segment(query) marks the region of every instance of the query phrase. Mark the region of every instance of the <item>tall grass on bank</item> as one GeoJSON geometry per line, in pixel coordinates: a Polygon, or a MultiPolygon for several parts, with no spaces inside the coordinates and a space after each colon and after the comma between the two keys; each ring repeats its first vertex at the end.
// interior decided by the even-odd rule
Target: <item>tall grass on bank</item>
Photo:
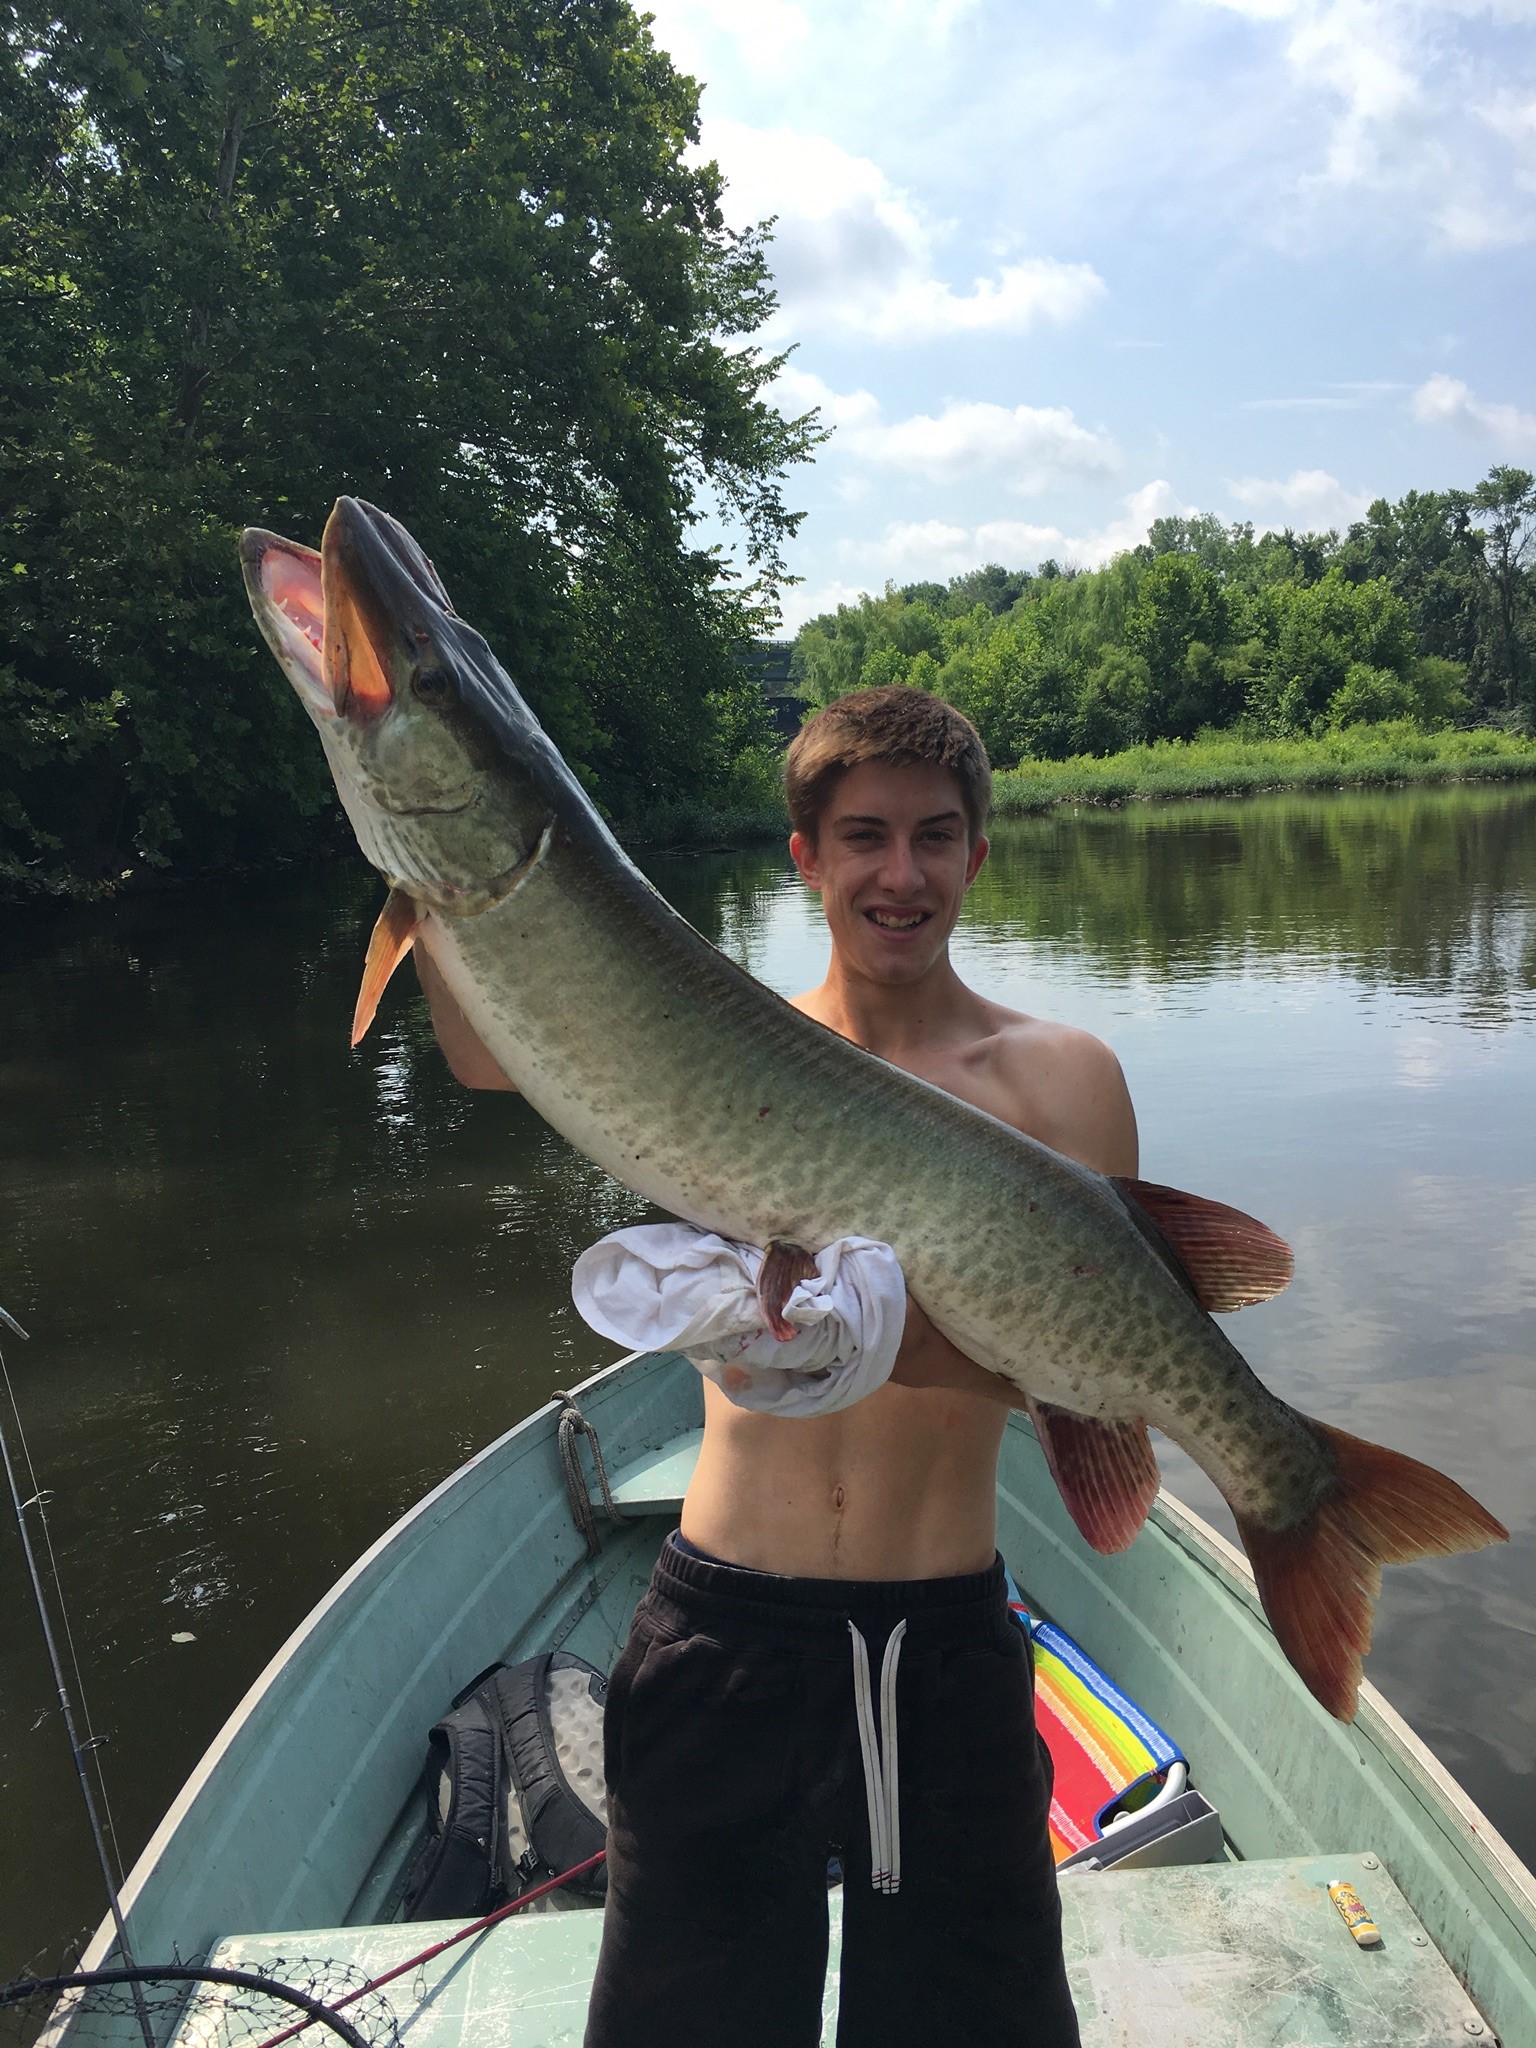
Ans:
{"type": "Polygon", "coordinates": [[[1064,803],[1112,805],[1129,801],[1240,794],[1277,789],[1337,789],[1438,781],[1536,778],[1536,740],[1490,729],[1425,732],[1407,721],[1352,727],[1314,739],[1244,741],[1222,734],[1188,742],[1160,741],[1102,758],[1082,756],[1060,761],[1032,760],[995,774],[993,814],[1002,817],[1030,815],[1064,803]]]}

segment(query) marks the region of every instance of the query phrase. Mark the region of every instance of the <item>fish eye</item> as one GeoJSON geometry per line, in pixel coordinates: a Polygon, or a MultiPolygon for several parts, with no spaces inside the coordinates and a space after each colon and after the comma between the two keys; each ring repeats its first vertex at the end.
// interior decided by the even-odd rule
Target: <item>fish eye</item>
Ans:
{"type": "Polygon", "coordinates": [[[457,700],[457,690],[452,677],[443,669],[425,669],[413,676],[411,686],[414,695],[421,702],[435,708],[450,705],[457,700]]]}

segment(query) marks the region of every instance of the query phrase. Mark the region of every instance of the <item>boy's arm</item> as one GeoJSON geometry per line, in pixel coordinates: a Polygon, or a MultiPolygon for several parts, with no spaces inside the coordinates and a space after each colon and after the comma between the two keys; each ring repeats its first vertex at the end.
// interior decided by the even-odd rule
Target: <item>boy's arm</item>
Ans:
{"type": "MultiPolygon", "coordinates": [[[[1071,1033],[1052,1050],[1055,1109],[1050,1138],[1053,1148],[1104,1174],[1134,1177],[1138,1169],[1138,1140],[1134,1112],[1119,1063],[1110,1049],[1086,1033],[1071,1033]]],[[[909,1292],[905,1325],[891,1380],[902,1385],[969,1392],[1005,1406],[1023,1406],[1025,1397],[1012,1383],[976,1364],[943,1336],[909,1292]]]]}
{"type": "Polygon", "coordinates": [[[514,1084],[500,1070],[455,1000],[427,951],[419,944],[412,949],[412,957],[422,989],[427,996],[433,1026],[440,1047],[455,1078],[469,1088],[517,1092],[514,1084]]]}

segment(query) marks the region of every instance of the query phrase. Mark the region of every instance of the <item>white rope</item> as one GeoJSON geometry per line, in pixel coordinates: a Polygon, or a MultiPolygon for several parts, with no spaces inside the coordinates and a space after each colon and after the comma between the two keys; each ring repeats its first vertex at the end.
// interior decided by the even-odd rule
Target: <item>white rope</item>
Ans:
{"type": "Polygon", "coordinates": [[[891,1895],[900,1889],[901,1865],[896,1685],[901,1643],[908,1624],[900,1620],[888,1638],[882,1663],[879,1723],[877,1728],[867,1642],[850,1618],[855,1704],[865,1783],[871,1850],[871,1883],[874,1890],[891,1895]]]}

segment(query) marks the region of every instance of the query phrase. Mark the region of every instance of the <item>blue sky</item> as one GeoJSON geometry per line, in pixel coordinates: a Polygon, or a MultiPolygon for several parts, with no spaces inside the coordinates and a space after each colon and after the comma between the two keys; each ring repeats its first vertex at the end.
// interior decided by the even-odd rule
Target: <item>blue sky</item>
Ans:
{"type": "Polygon", "coordinates": [[[1536,467],[1536,0],[877,0],[659,0],[652,32],[703,85],[703,150],[725,170],[733,222],[778,215],[773,257],[782,306],[769,339],[796,348],[777,395],[786,412],[818,404],[835,437],[792,481],[791,502],[808,510],[790,561],[803,582],[785,597],[786,626],[886,580],[950,576],[989,559],[1029,567],[1047,555],[1091,566],[1136,541],[1158,512],[1200,510],[1271,526],[1345,525],[1376,496],[1474,482],[1497,460],[1536,467]]]}

